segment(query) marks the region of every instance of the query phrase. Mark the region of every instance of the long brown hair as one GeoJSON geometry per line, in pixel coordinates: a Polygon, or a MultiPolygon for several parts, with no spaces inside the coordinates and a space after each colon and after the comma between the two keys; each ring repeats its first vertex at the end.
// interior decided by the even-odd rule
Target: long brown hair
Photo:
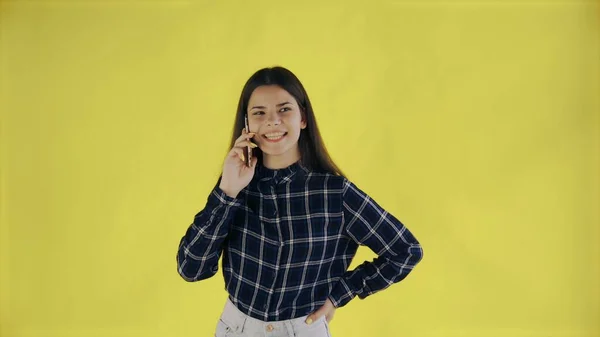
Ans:
{"type": "MultiPolygon", "coordinates": [[[[330,173],[335,175],[344,176],[342,172],[333,161],[327,151],[319,131],[312,106],[307,93],[299,79],[289,70],[283,67],[278,66],[261,69],[254,73],[248,80],[244,86],[240,97],[235,118],[232,137],[229,149],[233,147],[237,138],[239,138],[245,125],[244,118],[247,112],[248,104],[251,95],[257,87],[265,85],[276,85],[287,91],[291,95],[295,98],[299,106],[303,117],[306,121],[307,127],[301,130],[300,136],[298,142],[301,157],[300,162],[303,166],[312,171],[324,173],[330,173]]],[[[258,164],[262,164],[262,152],[259,148],[255,148],[252,153],[258,158],[258,164]]]]}

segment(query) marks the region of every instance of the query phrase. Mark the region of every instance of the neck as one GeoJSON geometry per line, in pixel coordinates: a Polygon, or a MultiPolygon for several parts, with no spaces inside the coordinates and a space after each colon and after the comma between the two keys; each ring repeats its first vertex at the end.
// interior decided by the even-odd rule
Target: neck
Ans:
{"type": "Polygon", "coordinates": [[[263,166],[270,169],[278,169],[285,168],[297,162],[301,158],[300,153],[298,147],[285,153],[278,155],[270,155],[263,153],[263,166]]]}

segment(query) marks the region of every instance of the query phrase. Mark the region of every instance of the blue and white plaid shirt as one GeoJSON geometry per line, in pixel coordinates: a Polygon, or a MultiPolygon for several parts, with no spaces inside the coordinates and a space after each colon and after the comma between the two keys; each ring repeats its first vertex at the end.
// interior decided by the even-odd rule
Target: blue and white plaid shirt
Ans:
{"type": "Polygon", "coordinates": [[[324,304],[328,297],[337,308],[343,306],[356,296],[363,298],[404,279],[423,256],[421,245],[404,225],[346,178],[330,174],[310,172],[298,162],[284,169],[272,170],[258,164],[253,181],[234,198],[227,196],[217,185],[210,194],[205,208],[197,214],[181,240],[177,254],[178,272],[185,281],[194,282],[216,275],[219,257],[223,254],[222,265],[225,287],[232,302],[245,314],[264,321],[275,321],[295,318],[310,314],[324,304]],[[365,262],[352,271],[347,270],[360,244],[366,245],[379,256],[373,262],[365,262]]]}

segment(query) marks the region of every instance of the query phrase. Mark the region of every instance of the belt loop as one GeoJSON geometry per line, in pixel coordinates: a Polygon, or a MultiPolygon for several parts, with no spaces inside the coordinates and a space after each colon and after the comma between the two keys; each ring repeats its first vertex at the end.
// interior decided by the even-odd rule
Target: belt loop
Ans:
{"type": "Polygon", "coordinates": [[[286,328],[288,331],[288,336],[296,337],[296,333],[293,325],[291,320],[286,320],[284,324],[285,324],[286,328]]]}
{"type": "Polygon", "coordinates": [[[244,316],[243,321],[240,328],[241,329],[240,333],[243,333],[246,327],[247,319],[247,318],[248,317],[244,316]]]}

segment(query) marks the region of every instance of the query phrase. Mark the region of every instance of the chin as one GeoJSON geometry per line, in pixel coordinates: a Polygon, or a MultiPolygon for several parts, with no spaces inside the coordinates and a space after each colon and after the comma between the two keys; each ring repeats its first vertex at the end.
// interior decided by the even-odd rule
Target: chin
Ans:
{"type": "Polygon", "coordinates": [[[262,150],[263,155],[276,156],[281,155],[287,152],[287,150],[277,151],[268,151],[262,150]]]}
{"type": "Polygon", "coordinates": [[[268,146],[272,144],[268,144],[267,146],[261,146],[261,150],[264,154],[274,156],[282,155],[290,151],[293,148],[290,146],[268,146]]]}

